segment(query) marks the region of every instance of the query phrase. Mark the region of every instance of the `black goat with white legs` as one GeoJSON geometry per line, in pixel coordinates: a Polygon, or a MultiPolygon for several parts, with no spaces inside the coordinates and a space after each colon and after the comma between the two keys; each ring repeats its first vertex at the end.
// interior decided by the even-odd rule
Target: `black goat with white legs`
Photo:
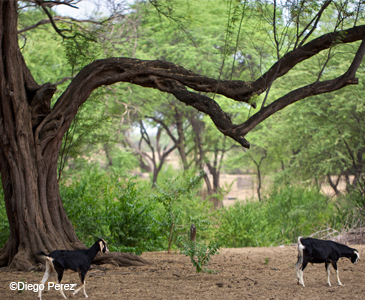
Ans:
{"type": "MultiPolygon", "coordinates": [[[[105,241],[102,239],[98,239],[93,246],[88,249],[72,250],[56,250],[47,255],[42,251],[37,253],[37,255],[45,257],[46,261],[46,271],[41,283],[44,285],[47,281],[50,275],[56,270],[57,276],[57,281],[60,285],[63,276],[64,270],[68,269],[79,273],[79,275],[81,282],[81,286],[70,295],[70,297],[74,296],[82,287],[85,297],[88,297],[85,290],[85,278],[86,274],[90,268],[91,263],[99,251],[103,253],[108,253],[109,251],[105,241]]],[[[67,298],[64,293],[61,284],[60,293],[66,300],[67,298]]],[[[38,298],[41,299],[42,289],[39,289],[38,298]]]]}
{"type": "Polygon", "coordinates": [[[327,272],[327,281],[329,286],[331,286],[330,281],[330,263],[336,271],[337,277],[338,285],[342,285],[339,278],[338,270],[337,266],[337,262],[341,257],[345,257],[350,259],[352,263],[356,264],[358,260],[360,260],[359,252],[355,249],[351,248],[347,246],[333,241],[323,240],[311,238],[298,237],[298,260],[295,266],[297,275],[298,283],[304,287],[303,272],[306,267],[308,263],[325,263],[325,267],[327,272]]]}

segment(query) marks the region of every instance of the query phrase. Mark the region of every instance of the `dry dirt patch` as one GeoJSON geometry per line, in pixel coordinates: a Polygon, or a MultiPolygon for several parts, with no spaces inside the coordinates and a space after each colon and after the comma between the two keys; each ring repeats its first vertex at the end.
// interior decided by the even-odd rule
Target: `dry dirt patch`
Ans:
{"type": "MultiPolygon", "coordinates": [[[[364,275],[365,245],[352,246],[360,251],[360,255],[364,260],[354,265],[347,259],[343,258],[338,262],[341,281],[345,286],[337,286],[335,272],[331,269],[331,279],[332,287],[326,286],[326,274],[324,264],[308,266],[304,273],[305,288],[297,285],[294,267],[297,257],[296,246],[260,248],[236,248],[222,249],[219,255],[214,255],[208,268],[219,271],[213,274],[196,274],[189,258],[180,254],[168,254],[164,252],[155,252],[145,253],[141,256],[152,263],[150,265],[139,267],[117,268],[111,265],[105,265],[92,268],[86,276],[86,290],[90,299],[126,299],[130,300],[149,299],[296,299],[365,299],[364,275]]],[[[37,299],[37,294],[31,291],[10,291],[9,283],[23,281],[31,284],[39,283],[43,276],[43,272],[20,272],[2,268],[0,272],[0,299],[37,299]]],[[[53,289],[43,292],[43,299],[63,299],[59,292],[53,289]]],[[[73,273],[65,273],[63,283],[78,283],[78,276],[73,273]]],[[[84,299],[82,290],[74,298],[84,299]]],[[[56,277],[52,276],[49,280],[56,281],[56,277]]],[[[65,295],[69,296],[70,292],[66,290],[65,295]]]]}

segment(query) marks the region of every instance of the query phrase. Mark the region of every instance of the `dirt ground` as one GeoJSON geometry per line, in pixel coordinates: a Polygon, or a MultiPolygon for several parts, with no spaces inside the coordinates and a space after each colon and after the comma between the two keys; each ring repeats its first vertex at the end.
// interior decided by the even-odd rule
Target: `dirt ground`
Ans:
{"type": "MultiPolygon", "coordinates": [[[[130,300],[149,299],[303,299],[365,299],[365,294],[364,276],[365,272],[365,262],[361,261],[355,266],[348,259],[342,258],[338,263],[340,276],[343,286],[337,286],[336,273],[331,269],[331,279],[332,287],[326,286],[326,274],[324,264],[314,265],[309,265],[304,272],[304,288],[297,284],[294,266],[297,258],[297,251],[295,246],[285,246],[285,247],[221,249],[219,254],[213,257],[208,267],[218,272],[211,274],[196,274],[189,258],[180,254],[169,254],[162,252],[143,253],[142,257],[149,261],[151,265],[132,267],[117,268],[112,265],[93,266],[88,273],[86,279],[86,291],[90,299],[126,299],[130,300]]],[[[21,272],[0,268],[0,299],[37,299],[37,293],[29,290],[19,291],[12,291],[9,286],[11,282],[25,282],[29,285],[39,283],[43,276],[43,272],[21,272]]],[[[48,289],[46,284],[42,299],[63,299],[59,292],[53,288],[48,289]]],[[[79,283],[76,273],[65,273],[63,283],[68,284],[79,283]]],[[[360,251],[360,257],[365,257],[365,245],[350,245],[360,251]]],[[[84,299],[82,290],[73,299],[84,299]]],[[[50,281],[56,281],[56,276],[51,276],[50,281]]],[[[65,295],[69,298],[70,291],[65,291],[65,295]]]]}

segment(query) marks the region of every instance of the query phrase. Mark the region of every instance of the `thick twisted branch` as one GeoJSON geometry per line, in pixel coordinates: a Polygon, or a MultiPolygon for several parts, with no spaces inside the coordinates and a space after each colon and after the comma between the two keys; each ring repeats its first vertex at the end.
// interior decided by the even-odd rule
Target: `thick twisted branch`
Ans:
{"type": "Polygon", "coordinates": [[[196,92],[217,93],[238,101],[248,102],[253,95],[259,94],[265,90],[275,74],[275,79],[285,74],[298,63],[331,46],[336,39],[346,43],[361,40],[365,37],[365,25],[332,34],[326,34],[287,54],[277,63],[266,73],[254,82],[232,81],[221,81],[196,74],[172,63],[161,61],[146,61],[128,58],[111,58],[95,61],[81,70],[57,102],[53,110],[47,117],[38,129],[39,137],[42,142],[44,151],[48,142],[57,134],[65,133],[68,126],[80,106],[85,102],[92,91],[103,85],[108,85],[118,82],[127,82],[146,87],[154,88],[174,95],[177,99],[192,107],[209,115],[216,126],[222,133],[232,138],[245,147],[250,147],[244,136],[259,123],[274,113],[290,104],[310,96],[334,91],[351,84],[357,84],[357,80],[354,76],[364,55],[365,49],[365,42],[363,41],[348,71],[344,74],[334,79],[322,82],[318,81],[293,91],[284,96],[262,109],[245,122],[239,125],[233,124],[229,115],[221,109],[218,103],[211,98],[196,92]]]}

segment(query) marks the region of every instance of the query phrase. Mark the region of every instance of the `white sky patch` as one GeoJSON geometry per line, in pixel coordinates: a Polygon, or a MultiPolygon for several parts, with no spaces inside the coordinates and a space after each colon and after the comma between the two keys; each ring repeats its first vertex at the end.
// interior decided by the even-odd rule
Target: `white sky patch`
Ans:
{"type": "Polygon", "coordinates": [[[89,0],[84,0],[79,2],[79,3],[75,5],[79,9],[64,5],[59,5],[56,7],[54,9],[58,15],[71,17],[77,19],[83,19],[95,17],[95,15],[104,16],[102,15],[107,15],[109,11],[105,4],[101,1],[89,0]]]}

